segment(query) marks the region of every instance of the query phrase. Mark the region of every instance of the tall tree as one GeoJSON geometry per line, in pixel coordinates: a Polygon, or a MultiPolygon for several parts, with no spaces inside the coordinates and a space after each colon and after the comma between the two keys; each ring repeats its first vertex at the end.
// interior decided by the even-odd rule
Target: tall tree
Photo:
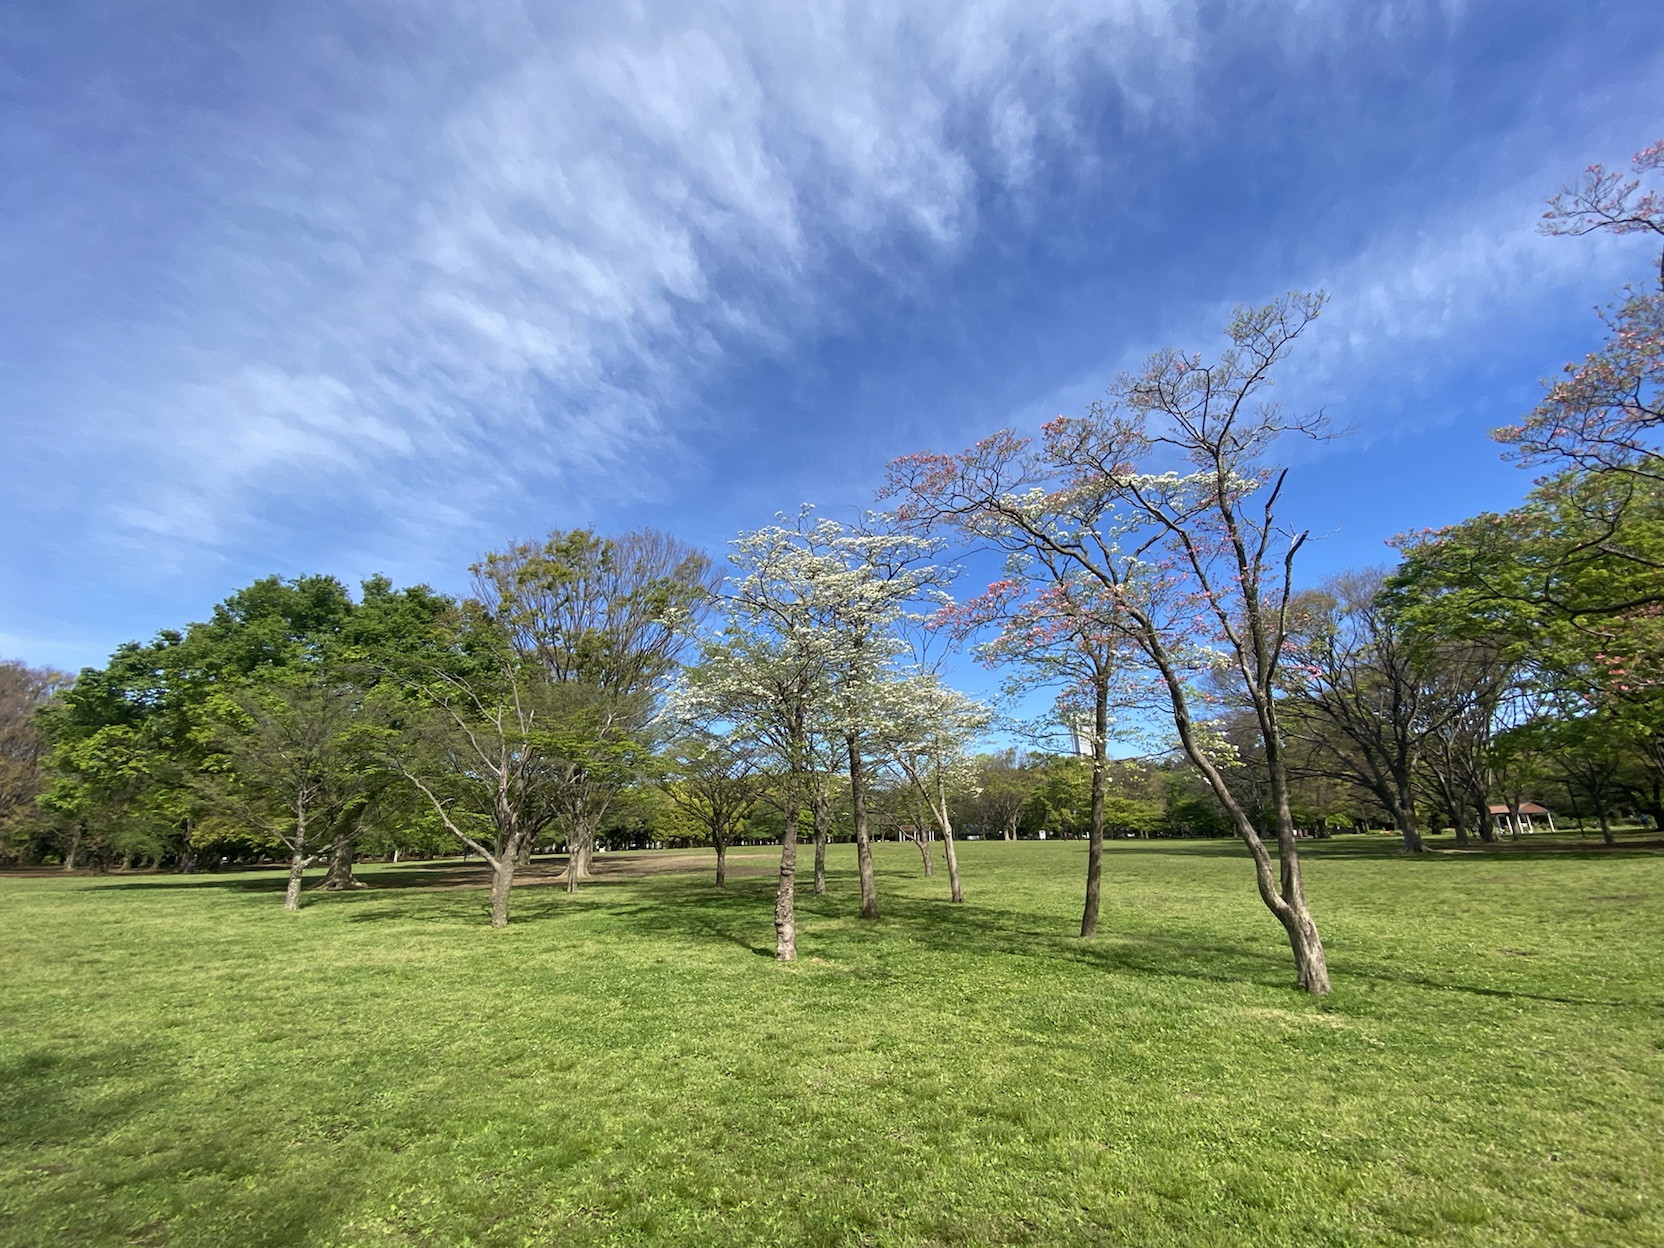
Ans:
{"type": "Polygon", "coordinates": [[[337,841],[342,825],[354,825],[380,782],[362,709],[363,693],[352,686],[290,681],[227,692],[214,698],[211,710],[218,722],[205,729],[209,752],[198,782],[212,803],[249,828],[282,844],[289,853],[289,874],[283,909],[299,910],[304,871],[337,841]]]}
{"type": "Polygon", "coordinates": [[[487,555],[472,568],[476,600],[508,639],[521,663],[538,667],[548,683],[582,692],[594,735],[587,739],[568,737],[562,810],[570,851],[565,887],[574,892],[588,875],[597,830],[623,786],[634,777],[630,759],[644,757],[654,710],[711,599],[717,581],[708,555],[666,534],[643,528],[612,539],[578,528],[552,531],[542,543],[525,542],[487,555]]]}
{"type": "Polygon", "coordinates": [[[962,638],[993,632],[976,650],[985,665],[1006,668],[1006,693],[1019,693],[1038,686],[1055,690],[1057,715],[1087,746],[1092,762],[1087,875],[1080,932],[1083,939],[1096,936],[1100,908],[1111,705],[1127,698],[1127,634],[1116,622],[1117,599],[1105,592],[1101,584],[1047,547],[1034,545],[1008,552],[1006,575],[969,601],[944,608],[938,618],[962,638]]]}
{"type": "Polygon", "coordinates": [[[456,649],[449,662],[430,667],[421,683],[410,686],[406,697],[385,703],[389,734],[383,757],[422,795],[441,824],[467,849],[479,854],[491,868],[490,923],[493,928],[506,927],[515,872],[565,808],[570,777],[566,762],[574,740],[589,740],[608,711],[595,705],[593,690],[552,680],[546,668],[528,660],[515,648],[495,617],[468,603],[460,616],[456,649]]]}
{"type": "Polygon", "coordinates": [[[1294,560],[1307,535],[1280,524],[1277,508],[1287,473],[1268,461],[1283,436],[1322,437],[1328,426],[1322,414],[1292,415],[1263,399],[1275,369],[1322,308],[1320,295],[1291,295],[1264,307],[1239,309],[1226,329],[1233,345],[1212,364],[1169,350],[1155,354],[1141,374],[1120,377],[1107,401],[1078,418],[1060,417],[1046,425],[1038,447],[1007,430],[956,456],[918,455],[893,464],[888,489],[903,521],[953,528],[970,538],[1013,551],[1043,551],[1100,585],[1166,692],[1181,746],[1226,811],[1253,860],[1259,895],[1288,935],[1299,988],[1318,994],[1329,992],[1329,976],[1319,931],[1306,900],[1288,794],[1285,743],[1279,722],[1280,668],[1287,638],[1294,560]],[[1199,736],[1197,675],[1227,669],[1258,724],[1275,808],[1277,849],[1275,860],[1199,736]],[[1161,470],[1176,457],[1190,465],[1185,475],[1161,470]]]}
{"type": "Polygon", "coordinates": [[[1415,811],[1423,739],[1440,728],[1438,715],[1456,709],[1427,697],[1431,680],[1429,665],[1439,653],[1438,646],[1412,636],[1383,600],[1384,571],[1374,568],[1333,577],[1320,592],[1299,599],[1294,653],[1285,669],[1292,702],[1285,719],[1290,736],[1307,745],[1304,770],[1357,782],[1366,788],[1393,820],[1408,853],[1422,853],[1424,846],[1415,811]]]}
{"type": "Polygon", "coordinates": [[[814,768],[810,752],[811,723],[826,698],[825,642],[798,596],[795,582],[775,576],[774,543],[765,532],[743,536],[735,560],[743,570],[726,602],[728,621],[722,633],[704,644],[698,661],[684,670],[672,701],[683,721],[722,725],[767,749],[780,780],[769,792],[783,813],[782,848],[774,911],[777,960],[790,962],[796,958],[795,886],[797,847],[807,780],[814,768]]]}
{"type": "MultiPolygon", "coordinates": [[[[70,684],[68,675],[48,668],[34,668],[18,661],[0,662],[0,854],[28,858],[48,828],[39,801],[49,780],[44,766],[47,743],[39,714],[57,692],[70,684]]],[[[75,866],[77,829],[72,827],[65,843],[63,860],[66,870],[75,866]]]]}

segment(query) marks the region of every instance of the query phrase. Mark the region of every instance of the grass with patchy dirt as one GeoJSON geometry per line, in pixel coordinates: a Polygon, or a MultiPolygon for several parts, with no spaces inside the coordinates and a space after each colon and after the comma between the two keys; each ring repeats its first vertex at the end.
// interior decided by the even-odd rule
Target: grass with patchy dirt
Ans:
{"type": "Polygon", "coordinates": [[[1085,850],[1078,842],[962,845],[968,904],[953,907],[911,847],[878,847],[882,920],[858,922],[852,850],[834,847],[831,895],[800,898],[800,962],[772,961],[773,852],[735,850],[725,893],[711,886],[707,854],[604,855],[599,879],[576,897],[538,883],[516,891],[508,930],[488,930],[483,875],[452,863],[367,867],[365,892],[309,898],[299,915],[281,912],[282,874],[0,879],[0,1245],[1043,1245],[1664,1244],[1664,850],[1643,844],[1582,851],[1569,841],[1404,859],[1386,838],[1341,838],[1309,849],[1307,883],[1328,946],[1336,992],[1321,1001],[1294,992],[1288,949],[1255,895],[1243,850],[1227,842],[1120,842],[1109,847],[1102,936],[1076,939],[1085,850]]]}

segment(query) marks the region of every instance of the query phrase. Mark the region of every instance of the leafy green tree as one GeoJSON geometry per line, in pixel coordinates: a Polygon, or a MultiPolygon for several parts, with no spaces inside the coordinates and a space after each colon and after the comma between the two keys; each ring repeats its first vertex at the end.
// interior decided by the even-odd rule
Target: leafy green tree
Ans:
{"type": "Polygon", "coordinates": [[[349,685],[274,681],[217,695],[210,709],[217,722],[206,730],[208,754],[198,783],[211,802],[243,824],[286,848],[290,871],[283,908],[298,910],[305,869],[340,839],[344,826],[356,826],[383,780],[376,765],[372,733],[362,712],[364,692],[349,685]]]}
{"type": "Polygon", "coordinates": [[[674,752],[671,770],[663,791],[716,851],[716,886],[726,885],[726,855],[728,847],[745,826],[745,821],[763,795],[766,778],[759,769],[759,756],[733,734],[721,735],[705,732],[684,739],[674,752]]]}
{"type": "MultiPolygon", "coordinates": [[[[44,768],[46,741],[40,714],[56,693],[68,686],[69,678],[65,673],[12,661],[0,663],[0,857],[29,860],[35,858],[52,833],[52,825],[39,802],[49,780],[44,768]]],[[[72,870],[76,858],[78,829],[72,826],[63,846],[64,868],[72,870]]]]}
{"type": "Polygon", "coordinates": [[[713,598],[716,580],[708,555],[666,534],[644,528],[613,539],[578,529],[552,531],[542,543],[524,542],[486,556],[472,567],[476,602],[510,644],[520,665],[541,670],[545,684],[562,688],[568,705],[582,705],[588,735],[566,732],[560,763],[566,776],[561,812],[570,851],[565,887],[574,892],[588,875],[598,828],[625,787],[638,778],[651,754],[654,713],[713,598]]]}

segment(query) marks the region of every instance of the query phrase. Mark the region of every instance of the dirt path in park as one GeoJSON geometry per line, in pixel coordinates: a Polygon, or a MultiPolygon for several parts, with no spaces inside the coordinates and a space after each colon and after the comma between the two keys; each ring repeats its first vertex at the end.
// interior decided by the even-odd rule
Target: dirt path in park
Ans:
{"type": "MultiPolygon", "coordinates": [[[[361,878],[370,889],[440,890],[485,887],[490,883],[489,869],[482,860],[437,859],[358,863],[361,878]]],[[[602,883],[677,874],[711,874],[714,879],[715,855],[711,849],[599,852],[592,860],[592,877],[584,883],[602,883]]],[[[94,878],[109,880],[175,875],[170,871],[140,870],[131,871],[78,869],[69,873],[57,866],[0,868],[0,878],[39,879],[94,878]]],[[[728,851],[727,874],[731,877],[765,876],[778,873],[779,848],[751,846],[728,851]]],[[[515,873],[515,887],[564,884],[565,855],[534,858],[533,862],[515,873]]],[[[182,880],[207,880],[215,876],[273,873],[286,869],[279,864],[237,864],[222,869],[176,876],[182,880]]],[[[313,887],[322,876],[317,867],[308,872],[307,885],[313,887]]]]}
{"type": "MultiPolygon", "coordinates": [[[[603,883],[676,874],[711,874],[714,878],[715,854],[709,849],[685,851],[627,851],[594,855],[592,862],[592,879],[584,883],[603,883]]],[[[476,860],[465,864],[423,862],[384,864],[385,869],[365,881],[371,887],[415,887],[435,889],[480,887],[489,883],[489,873],[484,863],[476,860]],[[383,879],[407,866],[422,879],[380,884],[377,876],[383,879]]],[[[762,847],[729,850],[726,870],[729,877],[765,876],[779,873],[779,850],[762,847]]],[[[514,888],[564,883],[565,856],[536,860],[515,872],[514,888]]]]}

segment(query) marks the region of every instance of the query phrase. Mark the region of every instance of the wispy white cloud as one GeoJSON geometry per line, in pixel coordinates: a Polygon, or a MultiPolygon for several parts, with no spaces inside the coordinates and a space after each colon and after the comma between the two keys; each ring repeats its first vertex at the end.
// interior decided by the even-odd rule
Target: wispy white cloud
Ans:
{"type": "Polygon", "coordinates": [[[1076,128],[1080,91],[1112,92],[1133,119],[1175,121],[1186,107],[1198,17],[1192,3],[1044,4],[643,5],[576,18],[504,5],[456,23],[439,10],[415,10],[395,56],[361,55],[362,87],[324,124],[310,124],[305,101],[202,121],[186,130],[184,161],[207,198],[140,319],[106,321],[88,348],[100,383],[73,395],[86,443],[120,446],[105,514],[134,541],[225,542],[274,498],[350,487],[403,522],[432,520],[429,498],[401,500],[390,479],[414,477],[451,495],[489,494],[530,480],[560,489],[575,508],[592,496],[653,490],[641,459],[684,443],[683,411],[702,378],[735,350],[781,352],[843,310],[824,303],[828,273],[855,265],[881,281],[906,283],[911,265],[951,259],[976,232],[981,195],[1023,192],[1050,150],[1098,160],[1076,128]],[[401,102],[421,96],[420,67],[444,62],[451,36],[466,73],[447,67],[443,104],[401,112],[401,102]]]}

